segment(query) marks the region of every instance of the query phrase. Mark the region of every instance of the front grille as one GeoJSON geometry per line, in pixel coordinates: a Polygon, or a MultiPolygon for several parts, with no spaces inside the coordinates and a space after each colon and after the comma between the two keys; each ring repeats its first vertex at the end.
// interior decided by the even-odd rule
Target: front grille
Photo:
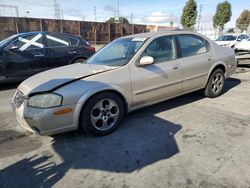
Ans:
{"type": "Polygon", "coordinates": [[[25,98],[22,92],[18,90],[17,89],[14,97],[13,102],[13,103],[16,108],[20,107],[23,103],[25,98]]]}

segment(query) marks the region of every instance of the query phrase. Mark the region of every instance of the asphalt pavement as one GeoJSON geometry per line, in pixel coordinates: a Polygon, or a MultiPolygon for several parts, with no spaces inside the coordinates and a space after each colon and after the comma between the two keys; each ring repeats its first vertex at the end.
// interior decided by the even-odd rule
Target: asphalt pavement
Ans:
{"type": "Polygon", "coordinates": [[[226,81],[223,95],[214,99],[204,98],[200,91],[192,93],[133,112],[127,116],[117,131],[110,135],[102,137],[95,137],[80,133],[76,131],[53,136],[39,136],[28,133],[17,124],[14,113],[9,105],[17,84],[0,85],[0,187],[88,187],[115,188],[120,187],[124,188],[133,187],[139,188],[164,187],[250,187],[250,68],[248,62],[237,69],[237,73],[226,81]]]}

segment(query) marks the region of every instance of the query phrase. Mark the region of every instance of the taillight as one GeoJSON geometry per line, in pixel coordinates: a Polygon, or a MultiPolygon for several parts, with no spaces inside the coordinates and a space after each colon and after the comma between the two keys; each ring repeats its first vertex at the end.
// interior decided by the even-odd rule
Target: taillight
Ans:
{"type": "Polygon", "coordinates": [[[95,47],[90,46],[87,48],[91,51],[95,52],[95,50],[96,52],[95,47]]]}

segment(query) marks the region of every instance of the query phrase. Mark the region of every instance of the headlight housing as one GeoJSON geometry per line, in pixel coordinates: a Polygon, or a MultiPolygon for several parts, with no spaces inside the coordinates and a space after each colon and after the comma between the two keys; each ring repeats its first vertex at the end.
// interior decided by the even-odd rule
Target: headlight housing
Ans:
{"type": "Polygon", "coordinates": [[[38,108],[48,108],[60,106],[62,103],[63,97],[61,95],[54,93],[48,93],[46,94],[38,94],[33,96],[29,98],[28,102],[28,106],[38,108]]]}

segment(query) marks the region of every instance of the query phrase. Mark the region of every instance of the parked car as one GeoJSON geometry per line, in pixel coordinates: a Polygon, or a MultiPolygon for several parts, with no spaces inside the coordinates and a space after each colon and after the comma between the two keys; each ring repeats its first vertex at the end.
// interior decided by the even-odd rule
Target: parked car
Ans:
{"type": "Polygon", "coordinates": [[[249,37],[248,35],[240,34],[241,35],[235,34],[229,34],[225,35],[222,35],[220,36],[215,40],[218,45],[226,47],[234,48],[235,44],[236,45],[243,40],[247,40],[249,37]]]}
{"type": "Polygon", "coordinates": [[[248,39],[241,42],[234,47],[235,51],[238,52],[246,52],[250,53],[250,38],[248,38],[248,39]]]}
{"type": "Polygon", "coordinates": [[[5,39],[0,42],[0,82],[23,80],[28,77],[37,73],[43,71],[61,66],[79,62],[85,60],[91,56],[95,53],[95,48],[91,47],[89,43],[78,36],[66,34],[45,32],[28,32],[17,34],[5,39]]]}
{"type": "Polygon", "coordinates": [[[237,65],[233,49],[221,47],[209,39],[201,35],[190,32],[178,31],[170,32],[158,32],[138,34],[124,37],[117,39],[110,43],[99,51],[84,63],[70,65],[51,70],[32,76],[19,85],[12,102],[12,106],[16,113],[17,119],[20,125],[32,132],[38,133],[42,135],[47,135],[59,133],[82,128],[87,132],[96,135],[105,135],[113,132],[121,122],[125,114],[134,110],[178,96],[197,90],[204,89],[205,96],[210,97],[217,97],[222,93],[225,79],[234,73],[237,65]]]}

